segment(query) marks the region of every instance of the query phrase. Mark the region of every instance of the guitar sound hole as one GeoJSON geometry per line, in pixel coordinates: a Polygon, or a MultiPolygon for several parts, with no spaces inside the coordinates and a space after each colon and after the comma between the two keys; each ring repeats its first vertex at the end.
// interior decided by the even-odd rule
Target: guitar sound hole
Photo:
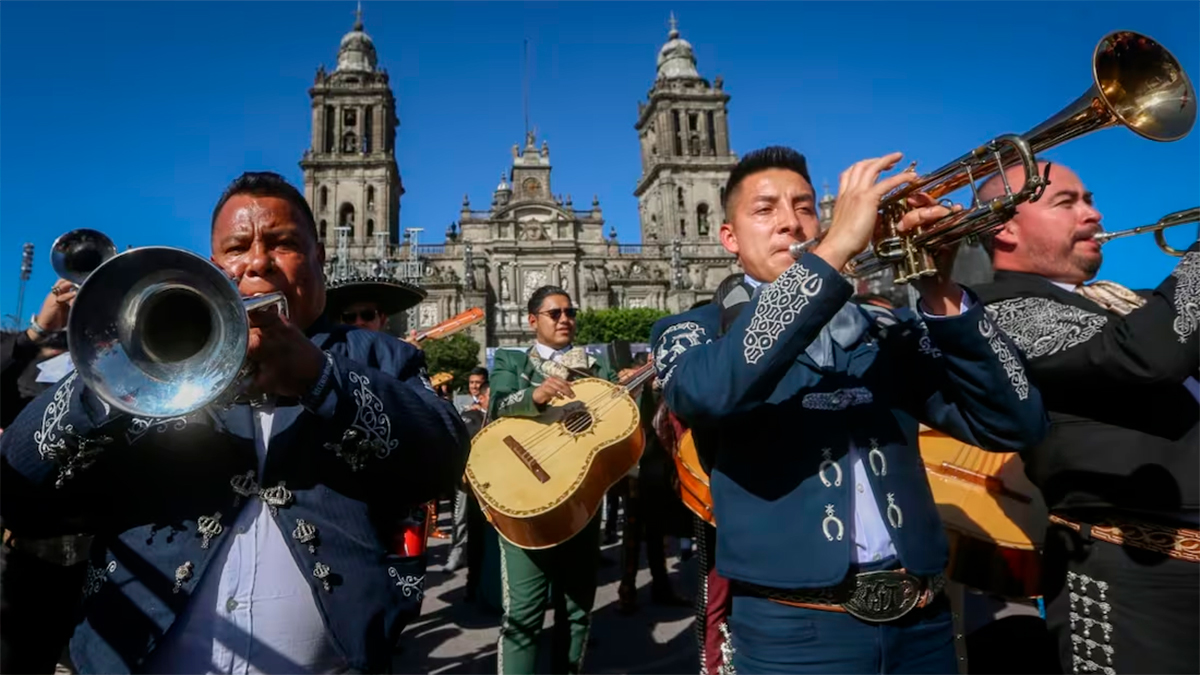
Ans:
{"type": "Polygon", "coordinates": [[[572,435],[578,435],[590,429],[593,424],[593,418],[589,411],[585,408],[580,407],[565,413],[562,419],[562,423],[565,429],[572,435]]]}

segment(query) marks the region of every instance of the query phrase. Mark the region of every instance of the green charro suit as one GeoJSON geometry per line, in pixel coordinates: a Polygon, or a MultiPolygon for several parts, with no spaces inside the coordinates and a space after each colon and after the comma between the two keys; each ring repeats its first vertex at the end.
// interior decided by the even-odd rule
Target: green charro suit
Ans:
{"type": "MultiPolygon", "coordinates": [[[[582,668],[596,586],[599,551],[599,517],[594,518],[577,536],[552,548],[536,550],[524,550],[500,538],[504,614],[498,648],[498,671],[503,674],[534,674],[537,661],[537,648],[546,610],[552,598],[556,609],[552,644],[551,673],[580,673],[582,668]],[[561,620],[562,609],[566,615],[565,625],[561,620]]],[[[533,347],[526,351],[498,350],[494,356],[494,365],[489,380],[491,395],[490,418],[536,416],[541,412],[532,399],[533,390],[561,366],[543,361],[533,347]]],[[[595,377],[616,382],[616,375],[607,363],[588,357],[586,370],[595,377]]],[[[569,380],[583,379],[582,374],[559,372],[569,380]]]]}

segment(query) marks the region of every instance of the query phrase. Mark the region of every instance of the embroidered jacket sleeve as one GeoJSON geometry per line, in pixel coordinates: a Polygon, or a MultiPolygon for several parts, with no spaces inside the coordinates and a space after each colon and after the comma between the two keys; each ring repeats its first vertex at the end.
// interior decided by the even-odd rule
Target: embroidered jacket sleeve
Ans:
{"type": "Polygon", "coordinates": [[[503,417],[530,417],[538,415],[540,411],[533,401],[532,394],[535,388],[528,374],[524,372],[525,355],[509,350],[496,350],[494,357],[494,367],[489,377],[490,399],[490,419],[497,419],[503,417]]]}
{"type": "Polygon", "coordinates": [[[79,381],[77,373],[73,371],[62,380],[45,391],[26,407],[0,437],[0,515],[6,527],[27,537],[52,536],[66,533],[67,523],[87,514],[88,495],[97,487],[88,480],[90,467],[101,457],[101,453],[121,449],[122,434],[131,417],[110,409],[79,381]]]}
{"type": "Polygon", "coordinates": [[[464,468],[470,441],[462,421],[451,404],[437,397],[427,379],[423,353],[403,342],[369,331],[348,331],[345,342],[334,344],[326,351],[327,364],[320,380],[301,402],[305,408],[325,421],[323,450],[341,453],[361,477],[384,495],[401,495],[406,502],[414,504],[432,499],[456,483],[464,468]]]}
{"type": "Polygon", "coordinates": [[[1046,297],[1012,297],[988,303],[987,311],[1013,339],[1028,360],[1035,381],[1070,381],[1073,388],[1094,384],[1144,386],[1182,383],[1200,368],[1200,243],[1191,247],[1172,273],[1150,294],[1145,305],[1123,317],[1093,312],[1046,297]]]}
{"type": "Polygon", "coordinates": [[[852,287],[830,266],[818,256],[806,254],[770,284],[765,284],[720,339],[716,339],[719,319],[715,307],[710,305],[690,313],[661,320],[654,327],[651,335],[658,378],[669,408],[690,425],[715,420],[744,411],[766,400],[797,358],[852,295],[852,287]]]}
{"type": "Polygon", "coordinates": [[[1020,355],[1010,339],[985,313],[983,303],[968,290],[967,311],[955,317],[926,316],[922,323],[912,316],[888,336],[899,367],[896,382],[904,407],[923,422],[964,442],[989,450],[1009,452],[1035,445],[1044,438],[1049,428],[1040,391],[1029,381],[1020,355]]]}

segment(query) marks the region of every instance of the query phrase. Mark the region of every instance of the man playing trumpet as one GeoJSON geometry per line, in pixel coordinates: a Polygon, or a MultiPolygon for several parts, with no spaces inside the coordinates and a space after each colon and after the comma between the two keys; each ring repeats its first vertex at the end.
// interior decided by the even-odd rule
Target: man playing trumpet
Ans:
{"type": "MultiPolygon", "coordinates": [[[[1052,516],[1045,540],[1043,585],[1049,630],[1057,637],[1063,672],[1200,673],[1200,658],[1195,639],[1200,630],[1200,410],[1196,377],[1200,359],[1200,245],[1193,244],[1172,273],[1156,289],[1136,293],[1111,282],[1093,281],[1101,265],[1101,214],[1079,177],[1063,165],[1042,161],[1038,168],[1050,181],[1041,200],[1019,206],[1015,216],[984,242],[992,255],[996,280],[978,289],[990,315],[1012,338],[1027,359],[1031,379],[1043,392],[1052,425],[1046,442],[1021,452],[1027,475],[1041,490],[1052,516]]],[[[980,187],[981,199],[992,199],[1004,190],[998,176],[980,187]]],[[[1025,177],[1016,169],[1007,176],[1015,189],[1025,177]]]]}
{"type": "MultiPolygon", "coordinates": [[[[1011,451],[1041,441],[1047,427],[1039,393],[1029,383],[1011,342],[984,313],[977,299],[943,274],[918,282],[924,322],[909,313],[869,312],[850,302],[852,287],[838,274],[870,241],[883,195],[916,177],[910,170],[879,180],[901,157],[899,153],[859,162],[843,173],[831,229],[811,251],[793,259],[789,247],[819,234],[814,195],[804,158],[792,149],[773,147],[747,154],[732,171],[726,188],[721,241],[744,267],[750,300],[735,308],[710,305],[661,320],[652,331],[656,366],[668,405],[690,428],[709,466],[717,529],[717,571],[732,582],[733,607],[730,624],[734,670],[755,673],[852,672],[956,672],[951,616],[942,588],[948,548],[917,449],[918,420],[985,449],[1011,451]]],[[[900,226],[902,232],[929,223],[950,212],[918,194],[900,226]]]]}
{"type": "MultiPolygon", "coordinates": [[[[252,173],[235,180],[218,202],[212,217],[212,261],[233,278],[242,295],[281,292],[287,299],[289,314],[251,313],[248,358],[253,365],[255,389],[266,395],[265,403],[214,405],[178,417],[153,419],[124,414],[85,385],[77,370],[32,403],[0,438],[0,515],[17,536],[37,537],[78,531],[95,535],[80,621],[71,640],[71,658],[81,672],[386,672],[416,581],[399,571],[385,530],[404,510],[428,500],[457,480],[463,469],[467,443],[460,418],[428,387],[421,355],[410,346],[376,332],[336,327],[325,319],[324,255],[309,207],[300,194],[275,173],[252,173]]],[[[79,312],[89,287],[85,282],[73,311],[79,312]]]]}

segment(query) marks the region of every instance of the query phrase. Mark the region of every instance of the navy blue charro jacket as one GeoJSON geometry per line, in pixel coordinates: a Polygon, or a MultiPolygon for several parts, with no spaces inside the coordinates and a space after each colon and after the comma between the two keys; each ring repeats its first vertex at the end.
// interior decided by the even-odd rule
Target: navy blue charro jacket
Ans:
{"type": "Polygon", "coordinates": [[[986,315],[978,298],[963,315],[919,321],[915,315],[867,313],[872,327],[850,348],[834,350],[835,362],[822,369],[804,351],[853,294],[850,285],[821,258],[808,253],[770,284],[764,284],[721,335],[721,307],[711,304],[658,321],[651,332],[658,374],[669,407],[692,428],[699,450],[712,461],[711,484],[717,528],[717,570],[727,578],[784,589],[830,587],[844,580],[852,560],[853,470],[847,455],[851,441],[857,446],[901,564],[913,574],[930,575],[942,572],[947,562],[947,544],[918,450],[919,421],[964,441],[994,451],[1013,451],[1037,443],[1046,435],[1047,421],[1039,393],[1028,380],[1017,349],[986,315]]]}
{"type": "Polygon", "coordinates": [[[259,477],[251,406],[208,407],[185,417],[146,420],[110,410],[72,373],[29,405],[0,438],[0,518],[17,536],[36,537],[79,532],[96,534],[81,616],[71,641],[71,656],[81,673],[136,673],[184,610],[191,593],[206,573],[223,537],[230,537],[238,511],[257,498],[267,502],[301,572],[305,575],[335,647],[353,671],[388,672],[395,639],[422,599],[408,559],[391,553],[390,531],[409,507],[430,500],[459,479],[469,443],[459,415],[428,386],[423,354],[406,343],[377,332],[317,326],[308,335],[328,356],[327,376],[302,400],[277,402],[265,470],[259,477]]]}

